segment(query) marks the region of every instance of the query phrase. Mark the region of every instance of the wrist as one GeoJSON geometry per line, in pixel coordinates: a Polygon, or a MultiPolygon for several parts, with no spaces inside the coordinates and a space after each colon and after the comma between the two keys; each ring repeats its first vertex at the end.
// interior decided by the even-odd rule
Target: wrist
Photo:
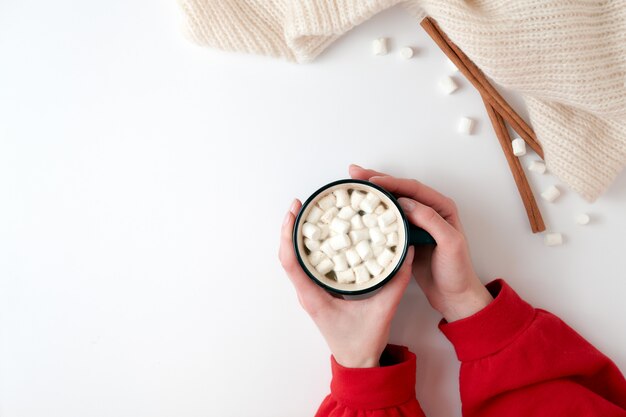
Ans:
{"type": "Polygon", "coordinates": [[[348,358],[338,357],[337,355],[333,355],[337,363],[342,366],[346,368],[372,368],[380,366],[379,362],[379,358],[368,357],[360,358],[348,358]]]}
{"type": "Polygon", "coordinates": [[[460,294],[456,294],[445,297],[441,307],[439,310],[448,323],[469,317],[475,314],[484,308],[492,302],[493,298],[489,292],[482,284],[478,283],[466,292],[460,294]]]}

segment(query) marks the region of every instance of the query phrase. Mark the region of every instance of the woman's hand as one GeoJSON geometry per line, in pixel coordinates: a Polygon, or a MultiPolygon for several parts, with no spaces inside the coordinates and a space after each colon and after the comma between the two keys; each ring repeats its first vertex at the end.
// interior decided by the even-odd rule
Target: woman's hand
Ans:
{"type": "Polygon", "coordinates": [[[396,178],[376,171],[365,169],[356,165],[350,165],[350,174],[352,178],[371,181],[398,197],[401,205],[410,222],[422,228],[431,234],[438,244],[434,247],[417,247],[413,264],[413,274],[433,308],[441,312],[445,319],[450,322],[467,317],[479,311],[490,303],[493,299],[474,272],[468,248],[455,204],[452,200],[415,180],[396,178]]]}
{"type": "Polygon", "coordinates": [[[295,200],[287,213],[282,226],[279,259],[295,288],[300,304],[313,320],[323,335],[336,361],[343,366],[353,368],[378,367],[380,357],[387,343],[392,319],[402,296],[410,280],[413,257],[413,250],[408,250],[405,262],[394,278],[384,286],[373,296],[360,300],[346,300],[333,296],[314,283],[306,274],[297,261],[292,241],[292,234],[296,216],[301,207],[300,201],[295,200]]]}

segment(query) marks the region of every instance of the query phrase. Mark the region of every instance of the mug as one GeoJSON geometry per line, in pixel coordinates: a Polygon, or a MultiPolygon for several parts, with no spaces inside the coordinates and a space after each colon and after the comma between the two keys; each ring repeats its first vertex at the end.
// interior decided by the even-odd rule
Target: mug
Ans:
{"type": "MultiPolygon", "coordinates": [[[[318,285],[330,292],[345,295],[357,295],[372,292],[391,280],[400,268],[406,256],[409,245],[436,245],[435,241],[429,233],[409,222],[395,197],[380,186],[364,180],[344,179],[329,183],[316,191],[304,202],[296,218],[293,233],[293,243],[298,262],[309,277],[318,285]],[[395,215],[395,231],[385,235],[385,259],[382,263],[388,262],[379,274],[374,274],[381,266],[377,261],[381,259],[366,251],[368,246],[375,250],[384,251],[381,247],[371,246],[372,241],[368,239],[368,245],[361,244],[363,250],[360,254],[366,254],[364,259],[355,259],[354,250],[351,254],[350,272],[336,272],[332,270],[324,274],[319,271],[311,258],[315,256],[331,260],[334,253],[341,258],[347,254],[346,250],[355,249],[353,244],[349,249],[333,250],[326,246],[326,255],[322,255],[316,250],[308,249],[328,240],[308,241],[306,246],[302,228],[312,216],[312,210],[319,214],[321,210],[317,203],[331,195],[335,196],[337,191],[344,189],[352,200],[353,193],[358,192],[360,198],[364,193],[370,201],[380,200],[378,212],[382,217],[383,211],[390,211],[383,216],[388,220],[395,215]],[[364,276],[364,269],[369,271],[370,278],[366,280],[356,278],[356,282],[340,282],[337,274],[354,275],[358,270],[360,277],[364,276]]],[[[362,208],[373,210],[365,206],[352,207],[349,203],[356,215],[368,215],[362,208]]],[[[380,227],[374,225],[375,232],[368,228],[368,233],[372,236],[387,227],[383,222],[380,227]]],[[[331,211],[325,220],[328,224],[330,216],[337,213],[339,209],[327,208],[331,211]]],[[[317,225],[319,231],[328,227],[318,220],[317,225]]],[[[338,222],[339,227],[353,221],[344,218],[343,222],[338,222]]],[[[337,259],[333,267],[338,267],[337,263],[343,260],[337,259]]],[[[372,214],[370,219],[379,217],[372,214]]],[[[394,228],[393,223],[388,228],[394,228]]],[[[326,266],[331,264],[326,260],[326,266]]]]}

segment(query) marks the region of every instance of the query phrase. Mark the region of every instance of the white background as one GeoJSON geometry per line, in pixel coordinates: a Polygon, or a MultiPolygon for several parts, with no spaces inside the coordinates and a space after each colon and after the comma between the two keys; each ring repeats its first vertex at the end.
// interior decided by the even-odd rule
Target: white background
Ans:
{"type": "MultiPolygon", "coordinates": [[[[530,303],[554,311],[626,370],[626,263],[623,241],[626,230],[626,176],[621,175],[601,200],[591,206],[568,190],[554,206],[539,202],[550,229],[564,233],[566,244],[559,248],[546,248],[540,235],[532,235],[515,185],[476,92],[457,74],[462,89],[450,96],[441,95],[435,81],[448,72],[443,56],[412,18],[399,8],[388,11],[348,33],[312,64],[296,65],[277,60],[202,49],[188,43],[180,34],[174,1],[135,1],[82,2],[6,1],[0,5],[0,416],[311,416],[329,388],[329,352],[311,321],[301,310],[277,259],[278,230],[293,196],[305,198],[319,186],[346,175],[349,162],[419,179],[454,198],[460,207],[478,273],[485,282],[503,276],[530,303]],[[402,45],[416,46],[416,58],[404,62],[395,55],[372,57],[369,42],[378,36],[390,36],[394,52],[402,45]],[[477,135],[465,137],[455,133],[461,115],[478,118],[477,135]],[[575,225],[572,218],[582,210],[591,213],[594,222],[585,228],[575,225]]],[[[412,282],[393,323],[392,342],[408,345],[418,356],[417,395],[429,417],[459,416],[458,364],[450,345],[435,327],[439,319],[412,282]]],[[[553,176],[530,175],[535,191],[558,181],[553,176]]]]}

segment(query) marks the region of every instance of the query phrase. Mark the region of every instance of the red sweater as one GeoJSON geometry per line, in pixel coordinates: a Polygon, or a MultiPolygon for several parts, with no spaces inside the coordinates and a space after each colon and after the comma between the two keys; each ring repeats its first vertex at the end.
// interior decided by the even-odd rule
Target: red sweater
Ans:
{"type": "MultiPolygon", "coordinates": [[[[495,298],[491,304],[473,316],[451,323],[441,322],[439,328],[454,346],[461,364],[460,385],[463,415],[467,417],[507,417],[512,416],[529,417],[626,416],[626,381],[614,363],[586,341],[557,317],[543,310],[535,309],[523,300],[502,280],[497,280],[486,286],[495,298]]],[[[316,417],[409,417],[424,417],[415,395],[416,358],[406,347],[389,345],[381,359],[381,368],[353,369],[342,367],[331,357],[332,373],[331,394],[325,398],[317,413],[316,417]]]]}

